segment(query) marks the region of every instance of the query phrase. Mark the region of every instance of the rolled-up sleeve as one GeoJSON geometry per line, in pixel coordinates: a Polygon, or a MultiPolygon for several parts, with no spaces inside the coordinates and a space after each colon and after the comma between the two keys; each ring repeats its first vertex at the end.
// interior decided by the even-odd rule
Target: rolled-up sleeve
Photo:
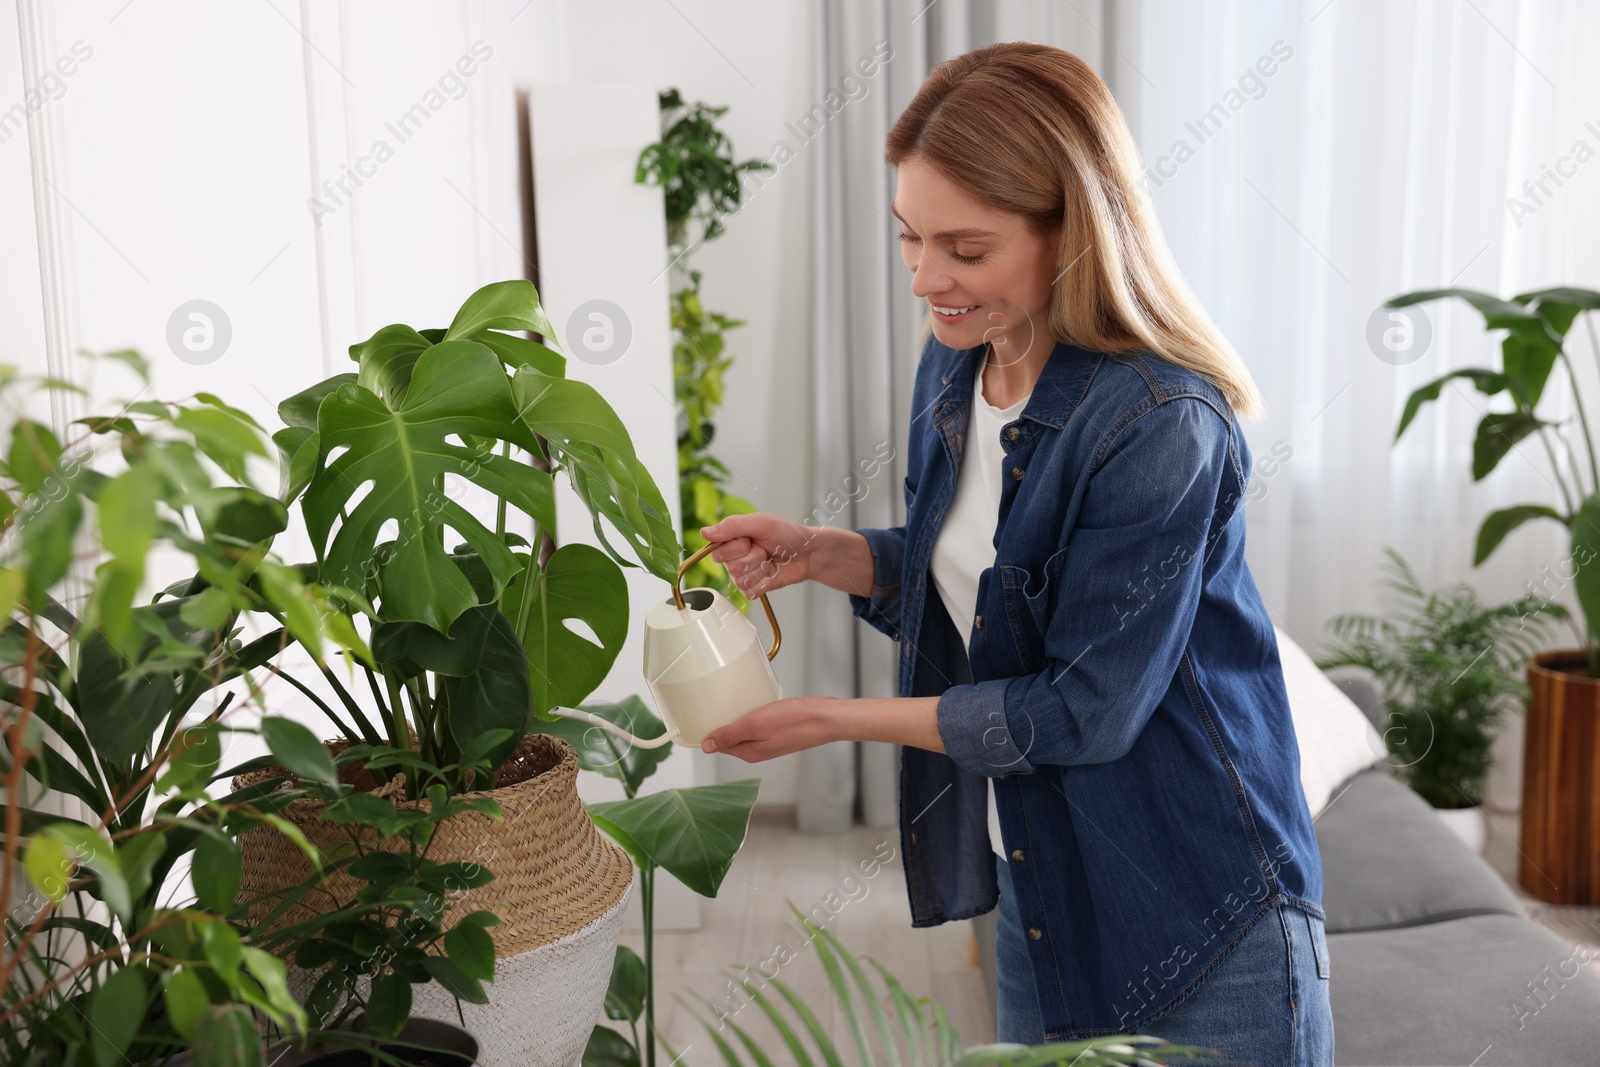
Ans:
{"type": "Polygon", "coordinates": [[[1229,418],[1199,397],[1176,397],[1138,417],[1095,450],[1104,457],[1092,471],[1067,548],[1044,634],[1045,667],[1035,673],[951,686],[939,697],[937,723],[947,754],[966,770],[985,776],[1033,772],[1038,765],[1092,764],[1117,760],[1130,749],[1170,685],[1187,644],[1200,601],[1206,557],[1212,539],[1232,517],[1242,490],[1229,418]]]}
{"type": "Polygon", "coordinates": [[[867,596],[848,594],[853,615],[863,620],[893,639],[899,641],[901,622],[901,588],[906,536],[906,526],[892,528],[867,528],[854,531],[866,537],[873,559],[873,587],[867,596]]]}

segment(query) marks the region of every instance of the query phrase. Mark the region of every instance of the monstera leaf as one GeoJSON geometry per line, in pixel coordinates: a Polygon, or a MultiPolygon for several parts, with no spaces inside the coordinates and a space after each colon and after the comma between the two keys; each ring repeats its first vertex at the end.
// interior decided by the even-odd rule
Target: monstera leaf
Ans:
{"type": "Polygon", "coordinates": [[[453,474],[470,481],[521,509],[546,529],[554,524],[553,486],[549,474],[504,457],[450,441],[471,435],[504,440],[533,452],[538,447],[512,406],[509,382],[494,352],[474,341],[446,341],[425,350],[415,362],[403,399],[393,406],[358,381],[341,384],[320,402],[317,419],[321,456],[346,449],[314,473],[302,500],[308,529],[323,564],[323,581],[360,588],[381,527],[392,518],[400,529],[379,578],[385,619],[396,622],[417,621],[445,634],[459,614],[480,602],[469,580],[443,548],[444,527],[455,529],[485,564],[497,597],[520,568],[508,545],[441,490],[444,475],[453,474]],[[371,491],[351,506],[357,488],[371,482],[371,491]]]}
{"type": "Polygon", "coordinates": [[[622,566],[635,566],[616,552],[606,538],[599,519],[603,515],[629,540],[630,547],[649,572],[667,581],[675,581],[682,549],[661,493],[636,455],[626,429],[610,405],[591,386],[526,368],[517,371],[512,383],[516,407],[526,427],[546,438],[575,490],[594,516],[594,532],[608,553],[622,566]]]}
{"type": "Polygon", "coordinates": [[[543,570],[531,566],[525,569],[506,592],[505,612],[518,621],[529,668],[534,716],[547,720],[550,707],[574,705],[593,691],[605,678],[627,637],[629,613],[627,584],[621,572],[601,551],[585,544],[572,543],[553,551],[543,570]],[[599,643],[568,625],[573,619],[586,625],[599,643]]]}

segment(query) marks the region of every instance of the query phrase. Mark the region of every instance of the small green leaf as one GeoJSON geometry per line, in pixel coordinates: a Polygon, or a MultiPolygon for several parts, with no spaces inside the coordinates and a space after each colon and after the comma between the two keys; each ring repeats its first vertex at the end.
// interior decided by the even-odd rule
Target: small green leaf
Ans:
{"type": "Polygon", "coordinates": [[[450,961],[468,976],[484,981],[493,981],[495,973],[495,951],[491,936],[478,924],[459,923],[444,934],[444,947],[450,961]]]}
{"type": "Polygon", "coordinates": [[[191,878],[197,897],[201,905],[211,911],[224,915],[231,911],[239,892],[242,875],[240,851],[233,841],[220,834],[206,833],[201,835],[195,849],[191,878]]]}
{"type": "Polygon", "coordinates": [[[175,1029],[186,1039],[192,1040],[198,1022],[210,1004],[203,982],[193,970],[186,968],[169,974],[164,992],[167,1014],[175,1029]]]}
{"type": "Polygon", "coordinates": [[[75,868],[74,860],[65,843],[56,837],[36,836],[30,839],[23,855],[24,868],[33,886],[54,903],[59,903],[65,896],[75,868]]]}
{"type": "Polygon", "coordinates": [[[402,975],[390,970],[373,981],[366,1008],[366,1024],[375,1033],[381,1036],[392,1036],[397,1035],[410,1016],[413,997],[411,983],[402,975]]]}
{"type": "Polygon", "coordinates": [[[608,1017],[617,1020],[635,1021],[643,1015],[646,986],[646,976],[643,961],[633,949],[620,943],[616,949],[612,974],[605,1000],[605,1010],[608,1017]]]}
{"type": "Polygon", "coordinates": [[[98,1067],[120,1067],[126,1060],[125,1051],[139,1030],[148,1006],[144,967],[124,966],[111,974],[95,993],[91,1002],[89,1017],[94,1058],[98,1067]]]}
{"type": "Polygon", "coordinates": [[[639,1053],[623,1034],[598,1023],[591,1032],[582,1056],[581,1067],[640,1067],[639,1053]]]}
{"type": "Polygon", "coordinates": [[[44,487],[45,480],[59,465],[62,447],[54,433],[45,425],[22,418],[13,425],[10,447],[6,460],[11,479],[29,494],[39,494],[44,487]]]}
{"type": "Polygon", "coordinates": [[[481,1004],[487,1003],[487,996],[478,979],[467,975],[448,959],[431,955],[424,958],[423,965],[436,982],[452,994],[462,1000],[470,1003],[481,1004]]]}
{"type": "Polygon", "coordinates": [[[256,1028],[255,1021],[248,1007],[235,1003],[208,1007],[197,1025],[194,1038],[192,1067],[262,1067],[264,1057],[261,1038],[256,1028]]]}
{"type": "Polygon", "coordinates": [[[261,722],[261,733],[274,757],[287,769],[298,776],[331,785],[337,783],[337,772],[328,750],[309,729],[301,724],[282,717],[264,717],[261,722]]]}

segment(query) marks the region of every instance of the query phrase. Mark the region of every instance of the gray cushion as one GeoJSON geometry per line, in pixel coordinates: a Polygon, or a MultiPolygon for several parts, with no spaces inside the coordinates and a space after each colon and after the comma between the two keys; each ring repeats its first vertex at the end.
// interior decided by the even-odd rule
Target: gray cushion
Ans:
{"type": "Polygon", "coordinates": [[[1580,948],[1528,919],[1484,915],[1404,929],[1329,935],[1330,996],[1335,1022],[1335,1059],[1342,1065],[1566,1065],[1593,1065],[1600,1060],[1600,950],[1580,948]]]}
{"type": "Polygon", "coordinates": [[[1323,900],[1329,933],[1406,927],[1465,916],[1496,913],[1522,916],[1526,913],[1502,878],[1441,822],[1429,804],[1382,767],[1377,767],[1354,774],[1338,791],[1314,823],[1325,877],[1323,900]]]}

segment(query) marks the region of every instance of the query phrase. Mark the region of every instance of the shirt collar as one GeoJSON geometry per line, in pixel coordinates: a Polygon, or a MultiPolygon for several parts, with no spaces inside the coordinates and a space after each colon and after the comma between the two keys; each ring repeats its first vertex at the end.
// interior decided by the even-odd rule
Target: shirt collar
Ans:
{"type": "MultiPolygon", "coordinates": [[[[1096,370],[1107,354],[1058,341],[1044,366],[1020,417],[1061,429],[1087,390],[1096,370]]],[[[966,408],[972,401],[973,378],[978,364],[987,346],[986,342],[972,348],[952,351],[953,356],[942,378],[944,399],[935,413],[935,421],[941,421],[966,408]]]]}

